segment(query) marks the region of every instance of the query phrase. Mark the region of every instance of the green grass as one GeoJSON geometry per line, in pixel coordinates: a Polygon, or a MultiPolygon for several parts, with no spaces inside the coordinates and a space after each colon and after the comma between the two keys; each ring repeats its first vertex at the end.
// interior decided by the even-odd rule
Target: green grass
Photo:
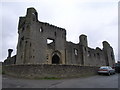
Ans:
{"type": "Polygon", "coordinates": [[[45,77],[42,79],[53,80],[57,80],[61,78],[53,77],[45,77]]]}
{"type": "Polygon", "coordinates": [[[45,77],[41,78],[37,77],[32,78],[38,80],[58,80],[62,78],[52,77],[45,77]]]}

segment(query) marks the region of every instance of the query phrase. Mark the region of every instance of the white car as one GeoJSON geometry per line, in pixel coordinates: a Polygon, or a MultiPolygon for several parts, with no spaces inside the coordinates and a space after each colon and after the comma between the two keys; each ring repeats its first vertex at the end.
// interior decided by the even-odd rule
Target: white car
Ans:
{"type": "Polygon", "coordinates": [[[99,74],[109,74],[107,75],[115,74],[115,69],[113,69],[109,66],[103,66],[99,68],[98,73],[99,74]]]}

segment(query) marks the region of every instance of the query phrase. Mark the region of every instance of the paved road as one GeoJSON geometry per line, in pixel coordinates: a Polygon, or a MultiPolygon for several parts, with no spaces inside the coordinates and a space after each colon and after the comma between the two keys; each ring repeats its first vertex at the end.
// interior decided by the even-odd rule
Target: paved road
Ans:
{"type": "Polygon", "coordinates": [[[54,80],[33,80],[23,79],[19,79],[7,76],[3,76],[2,81],[3,88],[118,88],[118,74],[113,75],[109,76],[103,75],[100,76],[98,75],[85,78],[80,78],[70,79],[54,80]]]}

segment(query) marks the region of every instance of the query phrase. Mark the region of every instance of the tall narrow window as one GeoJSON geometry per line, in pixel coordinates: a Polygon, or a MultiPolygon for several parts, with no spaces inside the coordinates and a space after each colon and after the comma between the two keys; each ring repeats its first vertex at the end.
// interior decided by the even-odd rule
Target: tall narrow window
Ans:
{"type": "Polygon", "coordinates": [[[25,28],[24,27],[23,25],[22,32],[23,32],[25,28]]]}
{"type": "Polygon", "coordinates": [[[55,31],[55,35],[56,37],[56,33],[55,31]]]}
{"type": "Polygon", "coordinates": [[[86,38],[83,39],[86,40],[86,38]]]}
{"type": "Polygon", "coordinates": [[[31,44],[30,42],[30,46],[31,48],[31,44]]]}
{"type": "Polygon", "coordinates": [[[85,52],[86,51],[86,47],[84,47],[85,52]]]}
{"type": "Polygon", "coordinates": [[[75,49],[74,50],[75,55],[78,55],[78,51],[79,50],[75,49]]]}
{"type": "Polygon", "coordinates": [[[22,56],[21,54],[21,58],[22,60],[22,56]]]}
{"type": "Polygon", "coordinates": [[[88,51],[88,55],[90,58],[91,54],[90,51],[88,51]]]}
{"type": "Polygon", "coordinates": [[[41,26],[39,30],[41,32],[43,32],[43,28],[41,26]]]}
{"type": "Polygon", "coordinates": [[[20,39],[23,40],[24,40],[24,36],[20,39]]]}
{"type": "Polygon", "coordinates": [[[97,56],[100,60],[100,53],[97,53],[97,56]]]}
{"type": "Polygon", "coordinates": [[[114,56],[112,51],[111,53],[111,57],[113,61],[114,60],[114,56]]]}

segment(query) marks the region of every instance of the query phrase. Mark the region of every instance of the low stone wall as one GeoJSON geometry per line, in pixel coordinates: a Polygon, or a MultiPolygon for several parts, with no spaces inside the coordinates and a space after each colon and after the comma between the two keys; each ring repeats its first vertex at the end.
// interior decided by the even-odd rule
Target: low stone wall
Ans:
{"type": "Polygon", "coordinates": [[[31,78],[40,78],[51,77],[60,78],[64,78],[79,77],[89,75],[93,75],[97,74],[98,67],[87,66],[83,66],[69,65],[53,65],[43,64],[40,64],[36,65],[15,65],[3,66],[3,70],[5,73],[6,74],[18,77],[31,78]]]}

